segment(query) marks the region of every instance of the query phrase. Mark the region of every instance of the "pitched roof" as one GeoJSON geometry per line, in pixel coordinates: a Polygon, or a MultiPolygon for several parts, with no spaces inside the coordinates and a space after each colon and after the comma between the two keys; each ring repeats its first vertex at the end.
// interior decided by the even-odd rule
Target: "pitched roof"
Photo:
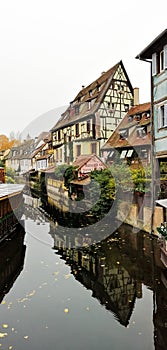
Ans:
{"type": "Polygon", "coordinates": [[[97,160],[104,164],[105,169],[106,167],[106,166],[100,158],[95,154],[90,154],[92,155],[82,155],[78,156],[76,160],[73,162],[73,166],[79,167],[77,168],[79,169],[84,166],[84,165],[88,163],[88,161],[95,157],[96,159],[97,157],[97,160]]]}
{"type": "Polygon", "coordinates": [[[102,146],[102,150],[113,148],[121,148],[129,146],[138,146],[143,145],[150,144],[150,133],[147,133],[145,137],[143,138],[137,138],[136,133],[136,128],[139,127],[150,124],[150,118],[149,118],[144,114],[150,112],[151,104],[149,103],[144,103],[136,106],[131,107],[131,108],[126,115],[112,134],[106,143],[102,146]],[[130,135],[127,139],[120,139],[120,131],[124,129],[131,129],[129,128],[133,128],[133,130],[130,135]],[[133,118],[133,120],[129,122],[129,117],[133,117],[137,115],[142,113],[142,117],[140,121],[137,120],[137,118],[133,118]]]}
{"type": "Polygon", "coordinates": [[[67,126],[73,124],[78,120],[82,119],[91,115],[95,113],[103,99],[111,83],[115,73],[120,65],[123,69],[131,89],[132,91],[132,87],[122,61],[120,61],[106,72],[103,72],[100,77],[94,81],[86,87],[82,88],[79,92],[66,110],[61,116],[61,117],[52,129],[52,131],[57,130],[63,127],[63,126],[67,126]],[[91,101],[91,106],[89,111],[87,105],[88,101],[91,101]],[[78,106],[79,108],[78,114],[75,113],[75,107],[78,106]]]}
{"type": "Polygon", "coordinates": [[[151,43],[136,56],[137,59],[151,59],[152,57],[152,53],[156,52],[157,51],[161,50],[162,47],[167,44],[167,29],[166,29],[156,37],[151,43]]]}

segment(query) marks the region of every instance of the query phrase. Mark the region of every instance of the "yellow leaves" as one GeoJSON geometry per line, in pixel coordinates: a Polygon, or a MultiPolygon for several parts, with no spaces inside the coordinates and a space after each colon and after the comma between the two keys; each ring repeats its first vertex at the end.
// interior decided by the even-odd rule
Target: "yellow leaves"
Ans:
{"type": "Polygon", "coordinates": [[[27,335],[25,335],[24,338],[26,340],[30,337],[27,335]]]}
{"type": "Polygon", "coordinates": [[[9,334],[7,333],[0,333],[0,338],[3,338],[9,334]]]}
{"type": "Polygon", "coordinates": [[[8,328],[8,324],[3,324],[2,327],[4,328],[8,328]]]}
{"type": "Polygon", "coordinates": [[[34,295],[35,294],[35,290],[34,290],[28,294],[26,295],[29,297],[34,295]]]}
{"type": "Polygon", "coordinates": [[[64,311],[64,313],[67,313],[65,314],[69,313],[69,309],[67,308],[65,308],[64,311]]]}

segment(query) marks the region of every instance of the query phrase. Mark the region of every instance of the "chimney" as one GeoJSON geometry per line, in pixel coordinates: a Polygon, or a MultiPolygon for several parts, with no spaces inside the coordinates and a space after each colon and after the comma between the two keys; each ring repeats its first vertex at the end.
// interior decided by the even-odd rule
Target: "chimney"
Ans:
{"type": "Polygon", "coordinates": [[[133,89],[134,95],[134,106],[135,106],[139,105],[139,87],[138,89],[137,87],[133,89]]]}

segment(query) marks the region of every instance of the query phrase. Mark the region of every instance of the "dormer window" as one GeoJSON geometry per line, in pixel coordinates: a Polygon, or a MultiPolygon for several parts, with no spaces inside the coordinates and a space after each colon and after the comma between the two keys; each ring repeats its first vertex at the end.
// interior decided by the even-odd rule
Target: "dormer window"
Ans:
{"type": "Polygon", "coordinates": [[[97,85],[97,91],[100,92],[100,85],[97,85]]]}
{"type": "Polygon", "coordinates": [[[130,115],[128,117],[128,122],[132,122],[133,121],[133,117],[134,116],[130,115]]]}
{"type": "Polygon", "coordinates": [[[151,118],[150,117],[150,113],[144,113],[142,116],[142,118],[147,119],[151,118]]]}
{"type": "Polygon", "coordinates": [[[75,108],[75,114],[78,115],[79,113],[79,105],[76,105],[75,108]]]}
{"type": "Polygon", "coordinates": [[[141,115],[139,114],[138,113],[135,117],[136,122],[137,121],[140,121],[141,119],[141,115]]]}
{"type": "Polygon", "coordinates": [[[121,140],[127,139],[128,137],[128,129],[123,129],[119,131],[120,139],[121,140]]]}
{"type": "Polygon", "coordinates": [[[89,101],[87,102],[88,110],[92,109],[91,108],[91,101],[89,101]]]}
{"type": "Polygon", "coordinates": [[[137,128],[136,132],[137,130],[137,136],[138,138],[142,138],[146,136],[146,127],[145,126],[137,128]]]}

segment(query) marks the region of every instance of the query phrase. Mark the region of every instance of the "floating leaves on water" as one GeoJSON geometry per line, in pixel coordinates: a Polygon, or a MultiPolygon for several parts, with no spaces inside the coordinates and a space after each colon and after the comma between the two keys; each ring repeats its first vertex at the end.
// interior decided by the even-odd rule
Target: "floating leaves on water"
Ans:
{"type": "Polygon", "coordinates": [[[3,338],[9,334],[7,333],[0,333],[0,338],[3,338]]]}
{"type": "Polygon", "coordinates": [[[88,307],[86,307],[86,310],[89,311],[91,309],[88,307]]]}
{"type": "Polygon", "coordinates": [[[66,307],[64,310],[64,313],[68,313],[69,311],[68,307],[67,309],[66,307]]]}
{"type": "Polygon", "coordinates": [[[4,299],[1,303],[2,305],[6,304],[6,301],[4,299]]]}
{"type": "Polygon", "coordinates": [[[26,295],[29,297],[34,295],[35,294],[35,290],[32,291],[28,294],[26,295]]]}
{"type": "Polygon", "coordinates": [[[27,335],[23,337],[25,338],[23,339],[27,339],[26,340],[30,337],[27,335]]]}
{"type": "Polygon", "coordinates": [[[2,327],[4,328],[8,328],[8,324],[3,324],[2,327]]]}
{"type": "Polygon", "coordinates": [[[64,275],[64,278],[67,279],[71,277],[71,276],[70,272],[69,274],[64,275]]]}
{"type": "Polygon", "coordinates": [[[29,300],[26,296],[25,298],[19,299],[18,300],[19,303],[22,303],[29,300]]]}
{"type": "Polygon", "coordinates": [[[57,276],[59,273],[60,272],[57,271],[53,272],[53,275],[57,276]]]}
{"type": "Polygon", "coordinates": [[[13,349],[13,346],[9,346],[8,350],[9,348],[9,350],[13,349]]]}

